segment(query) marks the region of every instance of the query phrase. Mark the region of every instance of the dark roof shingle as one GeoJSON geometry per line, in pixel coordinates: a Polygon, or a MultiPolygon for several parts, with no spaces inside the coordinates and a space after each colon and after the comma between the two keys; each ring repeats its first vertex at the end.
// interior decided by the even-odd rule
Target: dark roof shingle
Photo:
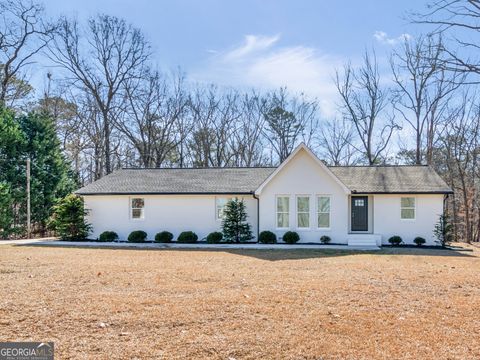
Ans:
{"type": "MultiPolygon", "coordinates": [[[[205,168],[171,169],[126,169],[118,170],[80,189],[76,193],[81,195],[120,194],[242,194],[251,193],[257,189],[275,169],[271,167],[263,168],[205,168]]],[[[355,166],[343,167],[328,167],[332,172],[350,191],[358,193],[450,193],[451,190],[435,171],[429,166],[355,166]]]]}
{"type": "Polygon", "coordinates": [[[157,193],[162,194],[171,193],[185,194],[202,193],[250,193],[256,190],[261,183],[273,172],[276,168],[203,168],[163,169],[126,169],[118,170],[78,190],[77,193],[82,195],[95,194],[138,194],[157,193]]]}
{"type": "Polygon", "coordinates": [[[330,167],[330,169],[338,179],[346,185],[352,192],[363,193],[449,193],[452,191],[439,175],[429,166],[349,166],[341,167],[330,167]]]}

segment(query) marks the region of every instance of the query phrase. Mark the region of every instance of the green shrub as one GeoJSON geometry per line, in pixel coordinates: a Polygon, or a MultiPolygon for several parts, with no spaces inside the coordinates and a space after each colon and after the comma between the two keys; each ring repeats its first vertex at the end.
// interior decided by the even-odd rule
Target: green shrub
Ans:
{"type": "Polygon", "coordinates": [[[300,239],[300,238],[297,232],[291,231],[287,231],[283,236],[282,240],[286,243],[290,244],[294,244],[298,242],[300,239]]]}
{"type": "Polygon", "coordinates": [[[54,207],[52,216],[49,223],[50,227],[54,230],[61,240],[72,241],[81,240],[85,240],[92,228],[91,224],[86,222],[86,217],[89,211],[84,208],[84,201],[82,197],[72,194],[59,201],[54,207]]]}
{"type": "Polygon", "coordinates": [[[327,244],[331,242],[331,238],[329,236],[325,235],[324,235],[320,237],[320,240],[322,244],[327,244]]]}
{"type": "Polygon", "coordinates": [[[163,231],[158,233],[157,233],[154,238],[155,242],[164,243],[170,243],[173,239],[173,234],[167,231],[163,231]]]}
{"type": "Polygon", "coordinates": [[[103,242],[112,242],[118,240],[118,235],[116,232],[112,231],[103,231],[99,236],[98,241],[103,242]]]}
{"type": "Polygon", "coordinates": [[[417,237],[414,239],[414,243],[418,246],[421,246],[425,244],[426,242],[427,241],[423,238],[421,237],[417,237]]]}
{"type": "Polygon", "coordinates": [[[261,243],[268,244],[272,244],[277,242],[277,238],[275,234],[273,232],[269,231],[262,231],[259,235],[258,241],[261,243]]]}
{"type": "Polygon", "coordinates": [[[140,243],[145,242],[145,241],[147,237],[147,233],[141,230],[137,230],[131,232],[128,237],[128,241],[131,242],[136,243],[140,243]]]}
{"type": "Polygon", "coordinates": [[[402,242],[402,238],[399,236],[393,236],[389,238],[388,241],[392,246],[399,246],[402,242]]]}
{"type": "Polygon", "coordinates": [[[206,239],[208,244],[209,243],[212,244],[219,243],[221,242],[223,238],[223,234],[220,232],[213,232],[209,234],[208,235],[206,239]]]}
{"type": "Polygon", "coordinates": [[[193,243],[197,242],[198,238],[197,234],[191,231],[187,231],[180,233],[180,234],[177,239],[177,242],[182,243],[193,243]]]}

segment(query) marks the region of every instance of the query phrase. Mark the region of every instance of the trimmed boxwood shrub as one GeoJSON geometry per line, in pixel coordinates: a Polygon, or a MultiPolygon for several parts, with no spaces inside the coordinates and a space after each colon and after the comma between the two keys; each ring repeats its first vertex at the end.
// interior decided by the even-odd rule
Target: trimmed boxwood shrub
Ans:
{"type": "Polygon", "coordinates": [[[300,238],[297,232],[291,231],[287,231],[283,236],[282,240],[286,243],[290,244],[294,244],[298,242],[300,239],[300,238]]]}
{"type": "Polygon", "coordinates": [[[418,246],[421,246],[425,244],[426,242],[427,241],[423,238],[421,237],[417,237],[414,239],[414,243],[418,246]]]}
{"type": "Polygon", "coordinates": [[[170,243],[173,239],[173,235],[171,232],[165,231],[164,231],[157,233],[155,236],[155,242],[164,243],[170,243]]]}
{"type": "Polygon", "coordinates": [[[118,235],[116,232],[112,231],[103,231],[99,236],[98,241],[101,242],[112,242],[118,240],[118,235]]]}
{"type": "Polygon", "coordinates": [[[268,244],[272,244],[277,242],[277,238],[275,234],[273,232],[269,231],[262,231],[259,235],[258,241],[261,243],[268,244]]]}
{"type": "Polygon", "coordinates": [[[139,230],[135,230],[137,231],[133,231],[129,234],[128,239],[129,242],[140,243],[145,242],[145,241],[147,237],[147,233],[145,231],[139,230]]]}
{"type": "Polygon", "coordinates": [[[180,233],[180,234],[177,239],[177,242],[182,243],[193,243],[197,242],[198,238],[197,234],[191,231],[187,231],[180,233]]]}
{"type": "Polygon", "coordinates": [[[399,236],[393,236],[389,238],[388,241],[392,246],[399,246],[402,242],[402,238],[399,236]]]}
{"type": "Polygon", "coordinates": [[[324,235],[320,237],[320,240],[322,244],[327,244],[331,242],[331,238],[329,236],[325,235],[324,235]]]}
{"type": "Polygon", "coordinates": [[[219,243],[221,242],[223,238],[223,234],[220,232],[213,232],[209,234],[208,235],[206,239],[208,244],[209,243],[212,244],[219,243]]]}

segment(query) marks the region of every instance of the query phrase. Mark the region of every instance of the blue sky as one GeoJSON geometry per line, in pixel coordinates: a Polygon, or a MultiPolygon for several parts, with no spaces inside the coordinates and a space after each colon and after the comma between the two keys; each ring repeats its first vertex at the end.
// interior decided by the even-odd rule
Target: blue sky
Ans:
{"type": "Polygon", "coordinates": [[[375,47],[380,61],[386,61],[386,55],[404,34],[414,35],[417,29],[406,20],[407,11],[423,11],[426,4],[422,1],[365,0],[361,1],[269,0],[172,0],[168,1],[126,0],[46,0],[44,3],[48,14],[52,16],[64,15],[75,16],[82,20],[99,12],[107,13],[121,17],[141,28],[152,44],[157,63],[164,69],[173,69],[180,66],[190,80],[198,82],[214,82],[224,86],[249,87],[264,89],[286,86],[295,92],[302,91],[319,98],[325,113],[331,113],[334,94],[332,78],[334,70],[350,59],[355,64],[366,48],[375,47]]]}

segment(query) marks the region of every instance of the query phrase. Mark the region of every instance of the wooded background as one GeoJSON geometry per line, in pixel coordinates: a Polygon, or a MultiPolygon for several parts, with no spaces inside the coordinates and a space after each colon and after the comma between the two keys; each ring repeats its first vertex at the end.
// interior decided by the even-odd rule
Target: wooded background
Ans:
{"type": "Polygon", "coordinates": [[[480,197],[479,193],[480,113],[477,91],[480,72],[479,39],[480,0],[445,0],[429,3],[422,14],[408,14],[412,22],[424,25],[425,34],[407,38],[391,53],[388,73],[380,70],[374,49],[366,51],[361,66],[354,66],[348,62],[333,76],[339,99],[335,117],[325,118],[319,110],[319,99],[288,91],[286,87],[269,91],[249,90],[219,87],[214,84],[192,84],[181,70],[167,71],[156,66],[151,46],[141,30],[114,16],[96,15],[83,24],[72,18],[47,19],[41,4],[25,0],[14,1],[2,0],[0,6],[0,184],[0,237],[25,236],[26,210],[25,166],[27,157],[32,161],[32,222],[37,233],[45,235],[51,210],[55,202],[80,186],[100,178],[120,167],[211,167],[279,165],[300,142],[304,142],[329,165],[422,164],[432,166],[456,192],[449,197],[447,207],[457,240],[470,242],[480,240],[480,197]],[[44,87],[34,89],[27,76],[32,70],[45,73],[44,87]]]}

